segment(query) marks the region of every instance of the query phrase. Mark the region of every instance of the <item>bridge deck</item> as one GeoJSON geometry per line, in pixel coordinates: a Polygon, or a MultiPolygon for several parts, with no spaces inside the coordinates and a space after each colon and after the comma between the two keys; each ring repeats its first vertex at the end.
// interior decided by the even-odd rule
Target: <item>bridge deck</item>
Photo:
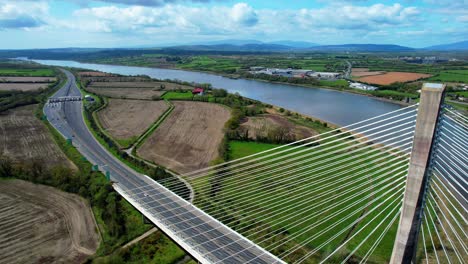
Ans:
{"type": "Polygon", "coordinates": [[[198,260],[203,263],[285,263],[280,260],[271,254],[222,224],[191,204],[170,191],[158,183],[148,178],[146,182],[151,185],[151,189],[146,186],[145,192],[137,191],[133,192],[124,190],[120,185],[113,186],[121,195],[161,229],[198,260]]]}

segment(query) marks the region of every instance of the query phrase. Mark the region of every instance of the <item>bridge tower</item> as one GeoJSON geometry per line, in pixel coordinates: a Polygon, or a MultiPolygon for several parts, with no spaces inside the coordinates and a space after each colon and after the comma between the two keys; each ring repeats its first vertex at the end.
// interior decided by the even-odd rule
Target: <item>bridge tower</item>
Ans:
{"type": "Polygon", "coordinates": [[[413,263],[415,258],[417,248],[417,244],[423,211],[425,195],[428,179],[430,175],[430,160],[442,102],[444,97],[445,85],[439,84],[425,83],[421,91],[421,96],[416,123],[413,146],[404,196],[402,211],[390,263],[395,264],[406,263],[413,263]]]}

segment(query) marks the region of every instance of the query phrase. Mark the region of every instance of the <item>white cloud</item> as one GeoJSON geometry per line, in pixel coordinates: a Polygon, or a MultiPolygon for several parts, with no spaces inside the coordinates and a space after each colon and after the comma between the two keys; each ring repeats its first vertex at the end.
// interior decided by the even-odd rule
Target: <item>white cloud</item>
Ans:
{"type": "Polygon", "coordinates": [[[414,7],[404,7],[399,4],[390,5],[376,4],[371,6],[336,5],[332,5],[321,9],[302,9],[297,17],[302,26],[309,27],[322,27],[342,29],[366,29],[368,30],[391,25],[400,25],[410,23],[412,19],[416,17],[420,12],[414,7]]]}
{"type": "Polygon", "coordinates": [[[209,8],[205,7],[193,7],[178,5],[168,5],[157,8],[151,8],[139,6],[121,7],[109,6],[80,9],[74,12],[73,16],[80,22],[69,23],[68,27],[89,31],[97,32],[101,31],[106,32],[155,32],[168,30],[172,30],[174,34],[182,32],[196,32],[200,34],[224,34],[237,32],[248,27],[254,26],[258,21],[257,15],[252,7],[244,3],[238,3],[231,7],[222,7],[217,6],[209,8]]]}
{"type": "Polygon", "coordinates": [[[463,16],[458,16],[457,19],[457,21],[465,23],[468,23],[468,15],[461,15],[463,16]]]}
{"type": "Polygon", "coordinates": [[[252,7],[245,3],[237,3],[239,4],[235,4],[230,12],[232,17],[234,21],[246,26],[251,26],[255,25],[258,21],[257,13],[256,13],[252,7]]]}
{"type": "Polygon", "coordinates": [[[175,34],[189,32],[205,35],[246,34],[258,34],[285,33],[300,30],[307,32],[329,32],[339,30],[352,30],[377,31],[384,27],[393,26],[406,26],[419,16],[419,11],[414,7],[404,7],[399,4],[389,5],[377,4],[369,6],[354,6],[350,4],[342,5],[331,5],[317,9],[288,10],[280,11],[263,9],[257,10],[245,3],[238,3],[230,7],[223,6],[203,7],[176,5],[167,5],[155,8],[138,6],[123,7],[109,6],[79,9],[73,15],[75,20],[68,26],[86,31],[99,32],[149,32],[153,33],[171,31],[175,34]]]}
{"type": "Polygon", "coordinates": [[[47,14],[48,10],[48,4],[44,2],[39,2],[19,1],[15,2],[5,1],[0,1],[0,29],[25,29],[39,27],[46,24],[43,19],[47,14]]]}

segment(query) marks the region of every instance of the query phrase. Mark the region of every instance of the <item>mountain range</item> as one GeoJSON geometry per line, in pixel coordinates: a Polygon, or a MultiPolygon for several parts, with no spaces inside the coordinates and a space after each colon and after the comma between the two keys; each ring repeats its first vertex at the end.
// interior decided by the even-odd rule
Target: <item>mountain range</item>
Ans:
{"type": "Polygon", "coordinates": [[[343,52],[394,52],[417,51],[463,51],[468,50],[468,41],[425,47],[426,48],[415,48],[397,45],[387,44],[353,44],[331,45],[321,45],[309,42],[293,41],[283,40],[285,41],[263,42],[256,40],[225,40],[223,41],[219,41],[173,46],[166,47],[166,49],[181,50],[210,51],[230,51],[253,52],[265,52],[306,51],[343,52]]]}

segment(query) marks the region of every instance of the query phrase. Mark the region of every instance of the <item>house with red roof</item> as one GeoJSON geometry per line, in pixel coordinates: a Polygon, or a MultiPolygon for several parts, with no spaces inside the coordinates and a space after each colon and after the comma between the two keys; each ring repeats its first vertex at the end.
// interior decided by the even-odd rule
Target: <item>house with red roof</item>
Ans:
{"type": "Polygon", "coordinates": [[[202,88],[198,88],[198,87],[192,90],[192,92],[193,95],[203,95],[204,93],[204,89],[202,88]]]}

